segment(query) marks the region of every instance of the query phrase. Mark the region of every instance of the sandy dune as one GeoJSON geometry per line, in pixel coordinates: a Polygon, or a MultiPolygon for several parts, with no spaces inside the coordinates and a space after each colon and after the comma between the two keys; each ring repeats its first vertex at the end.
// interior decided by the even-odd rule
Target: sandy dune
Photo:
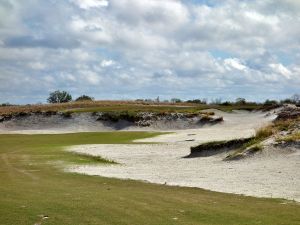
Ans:
{"type": "Polygon", "coordinates": [[[182,158],[190,153],[189,147],[198,143],[214,140],[222,140],[240,137],[248,137],[254,134],[256,129],[274,118],[268,117],[261,113],[255,113],[241,112],[231,113],[215,112],[218,114],[224,116],[225,123],[191,130],[179,130],[174,133],[148,139],[138,140],[144,142],[161,142],[157,144],[115,145],[95,145],[73,146],[67,150],[97,155],[117,161],[121,165],[101,166],[75,166],[68,169],[68,171],[100,176],[140,180],[156,183],[183,186],[198,187],[216,191],[242,194],[261,197],[271,197],[291,199],[300,201],[300,155],[299,151],[291,152],[283,152],[277,149],[269,150],[262,154],[245,160],[230,162],[226,162],[222,161],[226,153],[203,158],[182,158]]]}

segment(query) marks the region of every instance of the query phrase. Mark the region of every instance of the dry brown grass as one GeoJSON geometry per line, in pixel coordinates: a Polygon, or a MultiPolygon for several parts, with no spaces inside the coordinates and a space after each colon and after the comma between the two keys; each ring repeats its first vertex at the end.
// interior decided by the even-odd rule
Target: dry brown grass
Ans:
{"type": "Polygon", "coordinates": [[[142,108],[140,109],[151,107],[151,108],[160,107],[176,108],[180,109],[181,107],[186,108],[190,107],[194,107],[197,105],[190,103],[160,103],[150,102],[124,101],[83,101],[81,102],[60,103],[58,104],[42,104],[30,105],[10,106],[6,106],[0,107],[0,115],[10,115],[19,113],[23,112],[26,113],[30,113],[50,111],[55,111],[53,112],[68,110],[87,109],[92,108],[90,109],[97,108],[101,109],[103,108],[110,109],[118,111],[119,110],[128,110],[132,108],[142,108]]]}
{"type": "Polygon", "coordinates": [[[277,139],[277,141],[293,142],[299,142],[300,140],[300,132],[298,132],[293,134],[292,134],[282,138],[277,139]]]}
{"type": "Polygon", "coordinates": [[[276,132],[274,128],[274,125],[273,124],[265,127],[263,127],[261,128],[256,131],[256,133],[255,138],[259,140],[261,140],[271,136],[276,132]]]}

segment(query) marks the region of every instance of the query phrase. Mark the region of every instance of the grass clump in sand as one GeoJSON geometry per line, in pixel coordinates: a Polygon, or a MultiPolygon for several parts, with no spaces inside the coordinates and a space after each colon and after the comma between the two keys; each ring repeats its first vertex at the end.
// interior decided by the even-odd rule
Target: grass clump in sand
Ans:
{"type": "MultiPolygon", "coordinates": [[[[229,160],[240,159],[258,152],[263,150],[263,146],[260,143],[272,136],[277,136],[280,132],[285,131],[290,131],[297,127],[300,121],[300,117],[293,119],[289,119],[283,120],[285,119],[276,120],[271,124],[267,126],[263,127],[256,131],[256,134],[254,138],[248,142],[244,144],[241,148],[230,154],[225,158],[225,160],[229,160]]],[[[276,139],[277,142],[283,141],[286,142],[295,142],[300,140],[300,136],[299,132],[298,132],[282,137],[282,136],[276,139]]]]}
{"type": "Polygon", "coordinates": [[[104,157],[92,155],[83,153],[73,152],[71,153],[74,154],[77,158],[76,163],[77,165],[79,161],[81,165],[82,164],[95,163],[112,164],[118,164],[115,161],[103,158],[104,157]]]}
{"type": "Polygon", "coordinates": [[[221,152],[241,147],[242,146],[252,140],[254,138],[244,138],[240,139],[235,139],[227,141],[214,141],[201,144],[197,146],[191,147],[191,153],[188,157],[206,156],[210,156],[221,152]]]}
{"type": "Polygon", "coordinates": [[[284,137],[276,139],[278,140],[276,141],[286,142],[290,143],[291,142],[299,142],[300,140],[300,132],[296,132],[296,133],[288,135],[284,137]]]}
{"type": "Polygon", "coordinates": [[[275,131],[273,125],[269,125],[265,127],[263,127],[257,130],[255,136],[248,141],[243,144],[242,146],[232,153],[226,156],[224,160],[235,160],[244,158],[247,156],[252,155],[259,152],[263,150],[263,146],[260,143],[274,134],[275,131]]]}
{"type": "Polygon", "coordinates": [[[274,134],[275,130],[273,126],[274,125],[270,125],[259,129],[256,131],[256,135],[254,137],[238,139],[235,139],[227,141],[215,141],[202,144],[197,146],[191,147],[191,154],[186,157],[209,156],[222,152],[232,150],[236,150],[227,156],[226,156],[225,160],[229,160],[240,159],[248,155],[251,155],[263,150],[263,146],[260,143],[274,134]]]}

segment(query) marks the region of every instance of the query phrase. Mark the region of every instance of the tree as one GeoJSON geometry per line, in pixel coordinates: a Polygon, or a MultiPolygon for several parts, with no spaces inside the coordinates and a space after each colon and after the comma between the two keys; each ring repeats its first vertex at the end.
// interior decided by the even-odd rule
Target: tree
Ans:
{"type": "Polygon", "coordinates": [[[0,106],[4,106],[2,107],[7,106],[13,106],[9,103],[8,102],[0,104],[0,106]]]}
{"type": "Polygon", "coordinates": [[[300,95],[298,94],[294,94],[291,99],[292,99],[292,100],[295,104],[300,103],[300,95]]]}
{"type": "Polygon", "coordinates": [[[267,99],[264,103],[264,105],[276,105],[279,103],[275,100],[271,100],[267,99]]]}
{"type": "Polygon", "coordinates": [[[246,104],[246,102],[245,98],[237,98],[236,100],[236,104],[246,104]]]}
{"type": "Polygon", "coordinates": [[[181,99],[177,98],[173,98],[169,101],[171,101],[171,103],[181,103],[183,101],[181,99]]]}
{"type": "Polygon", "coordinates": [[[75,100],[76,101],[93,101],[94,99],[95,98],[86,95],[82,95],[75,100]]]}
{"type": "Polygon", "coordinates": [[[205,99],[200,100],[202,99],[194,99],[192,100],[188,100],[185,102],[190,103],[203,104],[207,104],[207,100],[205,99]]]}
{"type": "Polygon", "coordinates": [[[217,99],[213,99],[211,102],[211,104],[215,104],[218,105],[222,103],[222,98],[215,98],[217,99]]]}
{"type": "Polygon", "coordinates": [[[72,96],[67,92],[65,91],[61,91],[57,90],[57,91],[52,92],[49,94],[49,98],[46,100],[50,103],[61,103],[70,102],[72,100],[72,96]]]}

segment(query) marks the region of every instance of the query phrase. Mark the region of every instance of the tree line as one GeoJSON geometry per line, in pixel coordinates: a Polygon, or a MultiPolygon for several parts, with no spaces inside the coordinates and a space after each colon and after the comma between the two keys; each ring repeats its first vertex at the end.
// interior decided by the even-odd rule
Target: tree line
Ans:
{"type": "MultiPolygon", "coordinates": [[[[58,91],[51,92],[47,100],[48,103],[64,103],[72,101],[72,97],[71,94],[65,91],[61,91],[57,90],[58,91]]],[[[93,101],[94,99],[95,98],[86,95],[82,95],[75,99],[75,101],[93,101]]]]}

